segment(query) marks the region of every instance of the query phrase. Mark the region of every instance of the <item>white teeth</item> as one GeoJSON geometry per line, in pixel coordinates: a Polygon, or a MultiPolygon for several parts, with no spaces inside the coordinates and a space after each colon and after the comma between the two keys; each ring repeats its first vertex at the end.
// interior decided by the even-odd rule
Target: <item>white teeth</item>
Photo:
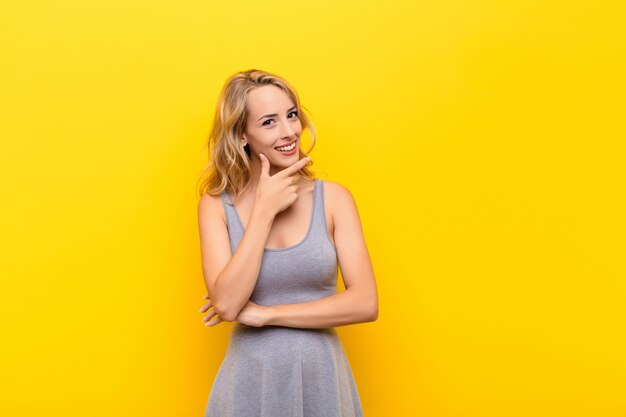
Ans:
{"type": "Polygon", "coordinates": [[[282,147],[281,147],[274,148],[280,151],[289,151],[295,148],[296,142],[294,142],[290,146],[282,147]]]}

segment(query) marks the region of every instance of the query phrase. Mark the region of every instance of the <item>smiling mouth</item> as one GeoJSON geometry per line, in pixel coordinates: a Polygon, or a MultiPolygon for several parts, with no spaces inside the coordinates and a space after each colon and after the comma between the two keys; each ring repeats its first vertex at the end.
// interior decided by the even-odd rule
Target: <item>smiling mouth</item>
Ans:
{"type": "Polygon", "coordinates": [[[280,152],[289,152],[295,149],[295,148],[297,141],[293,141],[293,142],[287,145],[277,147],[273,148],[280,152]]]}

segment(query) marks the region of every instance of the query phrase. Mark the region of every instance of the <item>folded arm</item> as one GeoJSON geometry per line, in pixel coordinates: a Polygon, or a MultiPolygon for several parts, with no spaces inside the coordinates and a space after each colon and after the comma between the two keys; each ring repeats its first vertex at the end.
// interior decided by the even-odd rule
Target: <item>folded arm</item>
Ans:
{"type": "Polygon", "coordinates": [[[332,205],[331,212],[334,227],[333,236],[339,264],[346,290],[330,296],[304,303],[275,305],[266,307],[267,325],[307,328],[326,328],[350,324],[375,321],[378,317],[378,297],[372,264],[368,252],[355,200],[346,188],[336,183],[326,182],[325,193],[332,205]]]}
{"type": "Polygon", "coordinates": [[[303,303],[267,306],[267,318],[266,325],[272,325],[301,328],[329,328],[344,325],[375,321],[378,315],[376,307],[372,301],[372,297],[354,290],[347,290],[327,297],[303,303]]]}
{"type": "Polygon", "coordinates": [[[235,319],[252,294],[256,283],[261,264],[264,251],[264,246],[274,218],[273,213],[268,211],[261,206],[255,205],[240,244],[235,253],[231,253],[228,231],[221,200],[219,196],[204,195],[200,200],[198,207],[198,217],[201,243],[202,265],[205,282],[215,312],[225,321],[231,321],[235,319]]]}

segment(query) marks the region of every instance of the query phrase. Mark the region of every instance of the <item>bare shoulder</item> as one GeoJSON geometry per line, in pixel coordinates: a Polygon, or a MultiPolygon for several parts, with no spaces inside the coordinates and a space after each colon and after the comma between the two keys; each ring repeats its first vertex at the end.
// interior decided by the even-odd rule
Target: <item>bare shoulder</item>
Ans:
{"type": "Polygon", "coordinates": [[[324,193],[327,198],[334,201],[338,200],[342,200],[345,202],[346,199],[351,200],[349,199],[354,199],[349,189],[341,184],[333,181],[324,180],[325,185],[324,189],[324,193]]]}
{"type": "Polygon", "coordinates": [[[216,196],[210,195],[205,193],[198,201],[198,218],[200,223],[204,223],[209,222],[212,220],[220,219],[225,222],[225,217],[222,202],[220,196],[216,196]]]}
{"type": "Polygon", "coordinates": [[[326,180],[324,180],[325,185],[324,188],[324,192],[325,200],[333,218],[336,218],[338,213],[345,210],[352,211],[356,210],[356,202],[350,190],[340,183],[326,180]]]}

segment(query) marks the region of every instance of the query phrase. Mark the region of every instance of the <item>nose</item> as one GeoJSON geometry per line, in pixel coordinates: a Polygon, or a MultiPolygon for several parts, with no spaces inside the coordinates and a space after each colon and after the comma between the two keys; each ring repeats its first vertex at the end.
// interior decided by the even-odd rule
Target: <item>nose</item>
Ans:
{"type": "Polygon", "coordinates": [[[294,136],[295,132],[295,130],[293,124],[288,120],[285,122],[281,123],[281,130],[280,135],[281,133],[281,139],[284,138],[290,138],[294,136]]]}

